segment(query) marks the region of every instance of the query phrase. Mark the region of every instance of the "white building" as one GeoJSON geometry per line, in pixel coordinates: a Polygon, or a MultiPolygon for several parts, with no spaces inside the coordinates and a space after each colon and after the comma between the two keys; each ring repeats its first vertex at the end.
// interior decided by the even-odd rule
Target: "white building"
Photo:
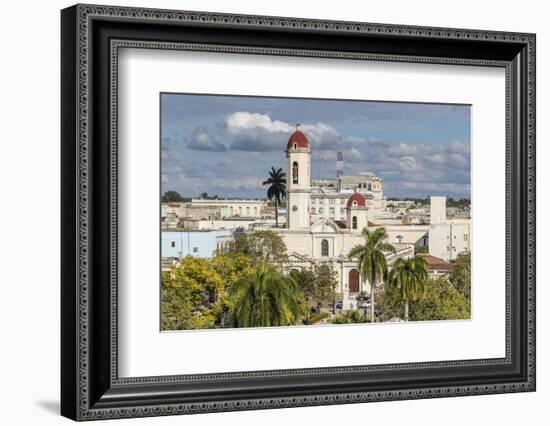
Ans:
{"type": "Polygon", "coordinates": [[[317,219],[334,220],[334,221],[345,220],[346,216],[345,206],[348,198],[354,193],[358,193],[364,196],[367,204],[369,221],[385,216],[386,200],[383,194],[383,183],[382,178],[373,176],[372,173],[365,172],[358,175],[342,175],[334,179],[319,179],[311,181],[311,205],[310,214],[313,221],[317,219]]]}
{"type": "Polygon", "coordinates": [[[187,229],[191,230],[206,229],[233,229],[239,227],[247,227],[256,222],[274,216],[268,211],[267,200],[227,199],[194,199],[189,202],[161,203],[161,229],[166,230],[187,229]]]}
{"type": "Polygon", "coordinates": [[[196,207],[207,207],[219,209],[222,218],[236,217],[257,218],[261,218],[264,210],[267,205],[265,200],[233,199],[192,199],[191,204],[196,207]]]}
{"type": "Polygon", "coordinates": [[[471,251],[471,220],[468,218],[456,218],[449,220],[446,215],[446,197],[437,197],[433,196],[431,199],[431,210],[429,232],[429,251],[430,255],[449,261],[456,260],[459,253],[467,253],[471,251]]]}

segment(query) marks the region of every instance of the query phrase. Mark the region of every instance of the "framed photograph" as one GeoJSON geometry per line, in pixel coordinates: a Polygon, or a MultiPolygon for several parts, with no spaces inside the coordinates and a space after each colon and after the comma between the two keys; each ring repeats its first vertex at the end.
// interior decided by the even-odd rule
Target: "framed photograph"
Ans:
{"type": "Polygon", "coordinates": [[[61,11],[62,47],[62,342],[61,413],[74,420],[85,420],[535,391],[535,34],[84,5],[77,5],[61,11]]]}

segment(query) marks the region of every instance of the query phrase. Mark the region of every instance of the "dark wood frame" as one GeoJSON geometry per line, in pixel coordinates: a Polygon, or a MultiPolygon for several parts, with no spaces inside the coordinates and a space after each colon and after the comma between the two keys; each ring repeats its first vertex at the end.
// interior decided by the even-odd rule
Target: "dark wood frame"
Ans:
{"type": "Polygon", "coordinates": [[[61,414],[75,420],[253,409],[525,391],[535,391],[535,35],[528,34],[252,16],[81,5],[77,5],[61,11],[62,39],[62,152],[62,269],[61,414]],[[359,60],[376,60],[493,66],[506,68],[507,83],[507,154],[506,177],[507,219],[506,235],[507,337],[506,358],[372,366],[352,366],[186,376],[119,378],[117,372],[117,289],[116,285],[117,231],[116,117],[117,51],[121,47],[209,50],[248,54],[315,56],[359,60]]]}

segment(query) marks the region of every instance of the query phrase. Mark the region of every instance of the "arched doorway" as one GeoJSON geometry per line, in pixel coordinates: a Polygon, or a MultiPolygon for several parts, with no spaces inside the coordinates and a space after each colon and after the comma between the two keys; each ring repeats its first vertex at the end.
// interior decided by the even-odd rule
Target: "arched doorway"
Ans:
{"type": "Polygon", "coordinates": [[[349,272],[348,278],[348,282],[349,292],[352,293],[358,293],[359,291],[359,274],[357,270],[352,268],[349,272]]]}

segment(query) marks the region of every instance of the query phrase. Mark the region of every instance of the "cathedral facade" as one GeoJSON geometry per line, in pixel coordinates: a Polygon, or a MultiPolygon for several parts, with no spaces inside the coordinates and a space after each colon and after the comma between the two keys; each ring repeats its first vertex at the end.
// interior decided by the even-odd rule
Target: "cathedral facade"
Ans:
{"type": "MultiPolygon", "coordinates": [[[[375,205],[372,191],[378,192],[381,201],[381,179],[371,179],[371,186],[367,187],[367,182],[359,182],[353,188],[329,187],[327,191],[319,192],[319,186],[312,186],[311,173],[311,146],[306,136],[298,128],[289,139],[286,147],[287,181],[287,214],[285,228],[275,230],[283,239],[288,250],[289,260],[284,266],[287,271],[297,270],[310,267],[318,263],[328,263],[337,274],[339,283],[337,292],[344,305],[344,310],[353,306],[356,295],[361,292],[370,293],[370,284],[361,280],[356,261],[348,259],[348,252],[358,244],[364,244],[365,240],[362,229],[376,227],[371,221],[375,216],[375,205]],[[332,215],[330,210],[318,210],[322,208],[331,208],[335,209],[332,215]],[[331,199],[340,201],[331,203],[331,199]],[[358,187],[359,183],[365,187],[358,187]]],[[[397,257],[409,257],[414,255],[414,244],[406,243],[395,244],[396,253],[388,253],[387,258],[390,265],[397,257]]]]}

